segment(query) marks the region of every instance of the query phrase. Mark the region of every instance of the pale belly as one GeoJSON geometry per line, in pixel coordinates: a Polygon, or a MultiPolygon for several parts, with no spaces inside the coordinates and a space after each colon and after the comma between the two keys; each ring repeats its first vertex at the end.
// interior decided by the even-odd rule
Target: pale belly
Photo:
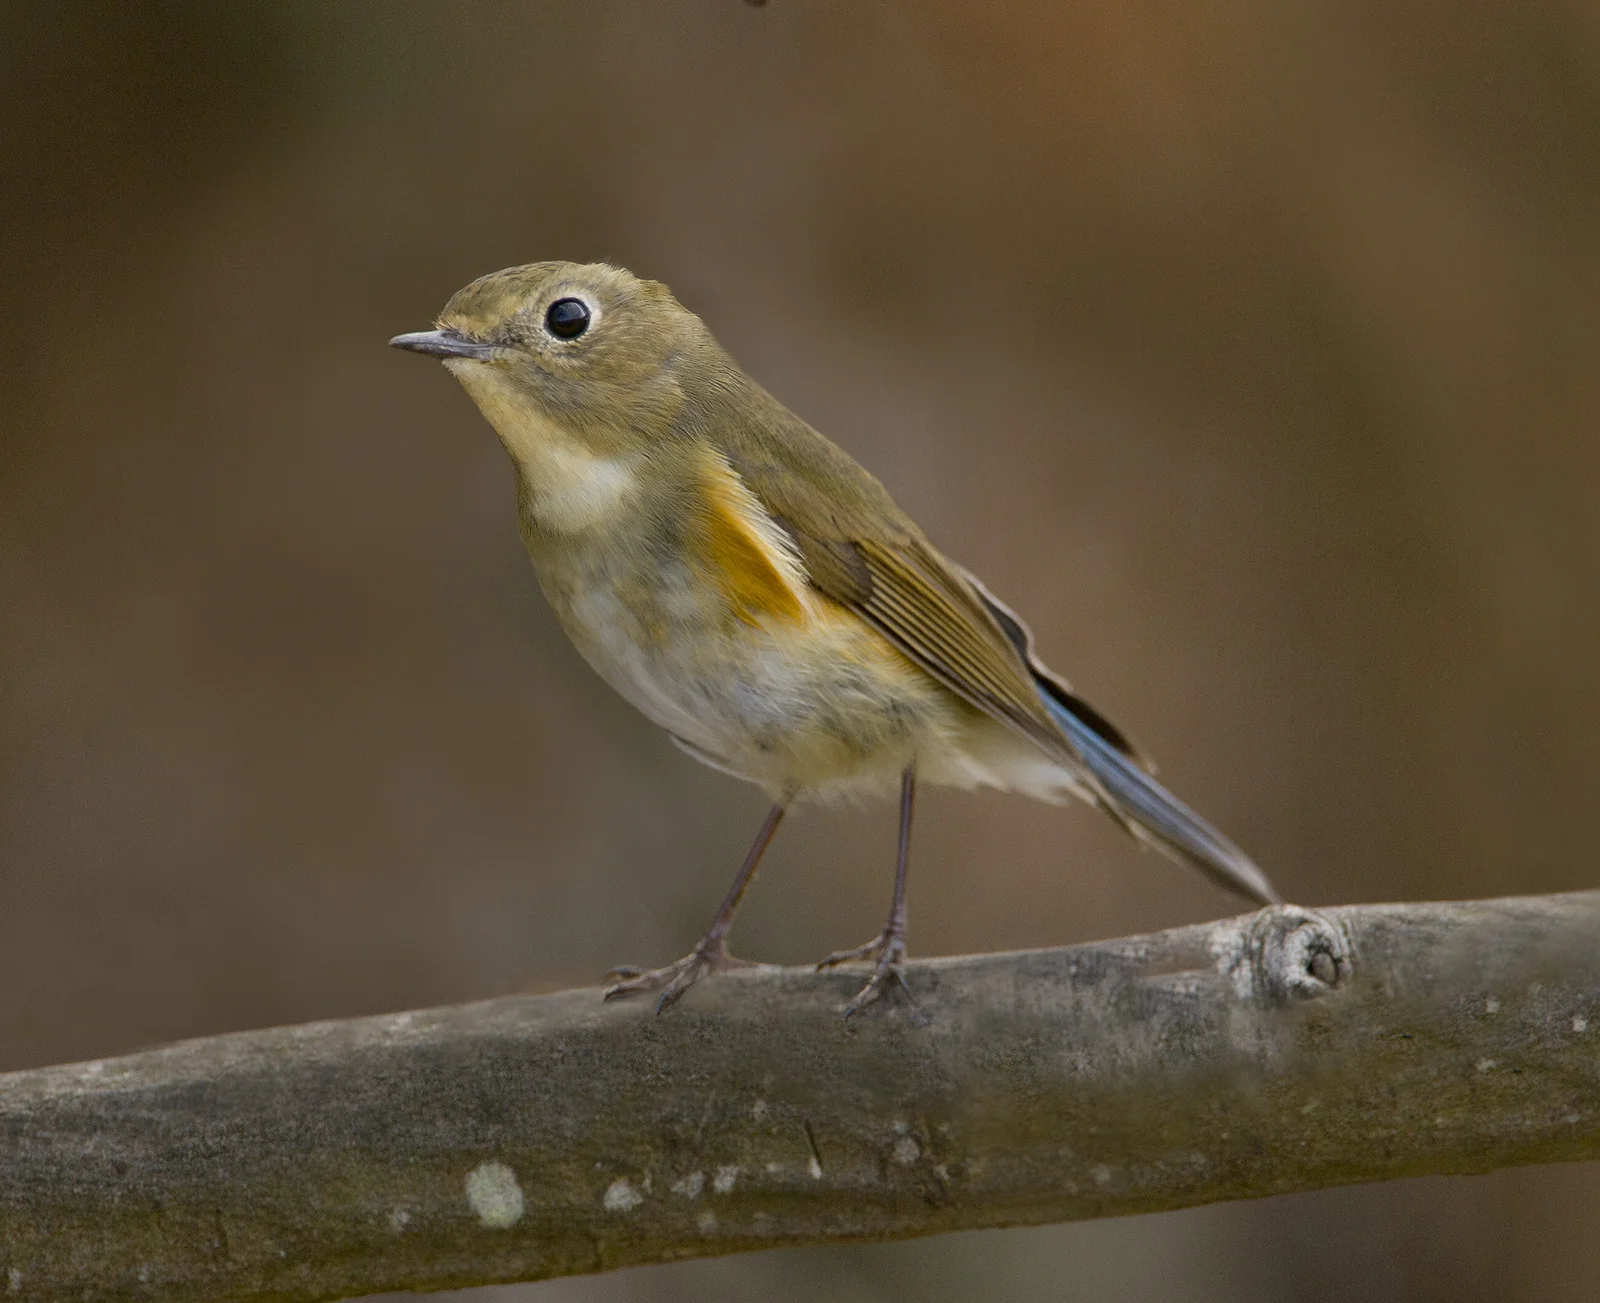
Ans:
{"type": "Polygon", "coordinates": [[[907,764],[948,752],[973,722],[973,712],[856,618],[819,596],[799,621],[751,623],[729,617],[687,573],[653,572],[648,583],[617,582],[613,576],[555,572],[541,565],[540,580],[565,630],[596,671],[624,697],[704,762],[759,784],[781,800],[892,789],[907,764]]]}

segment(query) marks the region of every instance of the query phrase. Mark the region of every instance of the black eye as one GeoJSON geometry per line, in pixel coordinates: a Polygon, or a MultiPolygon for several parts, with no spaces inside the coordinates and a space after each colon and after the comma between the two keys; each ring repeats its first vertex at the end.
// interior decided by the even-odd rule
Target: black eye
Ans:
{"type": "Polygon", "coordinates": [[[572,339],[581,335],[588,328],[591,318],[590,308],[581,300],[576,298],[563,298],[553,303],[546,313],[546,325],[550,332],[559,338],[572,339]]]}

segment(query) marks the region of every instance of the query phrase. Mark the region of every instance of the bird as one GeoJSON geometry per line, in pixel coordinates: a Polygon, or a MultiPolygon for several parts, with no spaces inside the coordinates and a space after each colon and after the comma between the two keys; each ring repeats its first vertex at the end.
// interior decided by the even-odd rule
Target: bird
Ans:
{"type": "Polygon", "coordinates": [[[707,933],[684,958],[658,969],[613,968],[606,999],[654,991],[660,1014],[707,972],[746,965],[727,948],[734,916],[783,817],[798,801],[899,794],[899,836],[889,915],[882,931],[864,945],[828,955],[817,968],[864,961],[872,970],[845,1016],[911,996],[905,974],[910,833],[918,784],[1000,788],[1058,804],[1071,795],[1099,808],[1130,835],[1261,905],[1281,899],[1250,857],[1162,786],[1128,737],[1040,661],[1029,626],[971,573],[942,554],[869,472],[750,378],[666,286],[610,264],[541,261],[497,271],[473,281],[451,297],[432,329],[395,336],[392,346],[443,360],[497,434],[514,465],[519,529],[540,585],[560,624],[591,667],[693,759],[764,788],[772,804],[707,933]]]}

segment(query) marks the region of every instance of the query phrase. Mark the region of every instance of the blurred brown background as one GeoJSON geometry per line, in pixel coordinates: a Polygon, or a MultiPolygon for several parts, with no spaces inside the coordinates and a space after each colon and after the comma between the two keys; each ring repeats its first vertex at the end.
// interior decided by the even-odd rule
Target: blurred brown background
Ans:
{"type": "MultiPolygon", "coordinates": [[[[1553,891],[1596,885],[1600,703],[1594,656],[1600,555],[1600,9],[1593,3],[954,3],[295,3],[0,7],[0,1068],[110,1054],[160,1039],[592,981],[612,962],[666,962],[698,937],[762,813],[762,797],[686,760],[587,671],[544,609],[515,535],[507,459],[447,373],[384,347],[480,272],[541,257],[608,258],[668,282],[759,379],[877,472],[934,537],[1033,620],[1047,657],[1160,759],[1166,779],[1255,853],[1291,898],[1308,903],[1553,891]]],[[[1392,1185],[1108,1223],[835,1251],[796,1251],[481,1293],[473,1300],[1599,1299],[1600,1169],[1571,1167],[1392,1185]]],[[[922,804],[911,892],[916,953],[1040,946],[1192,921],[1239,908],[1196,878],[1135,850],[1095,814],[933,791],[922,804]]],[[[892,811],[809,812],[785,829],[741,924],[739,949],[771,960],[808,960],[876,929],[889,891],[892,811]]]]}

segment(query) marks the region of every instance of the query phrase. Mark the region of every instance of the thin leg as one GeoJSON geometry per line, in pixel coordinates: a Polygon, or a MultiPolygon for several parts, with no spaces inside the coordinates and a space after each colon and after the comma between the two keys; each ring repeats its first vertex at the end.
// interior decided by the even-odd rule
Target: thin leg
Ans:
{"type": "Polygon", "coordinates": [[[907,921],[906,890],[911,826],[914,807],[915,764],[907,766],[902,779],[899,838],[894,890],[888,921],[879,936],[856,949],[832,953],[817,965],[819,970],[846,962],[876,960],[873,975],[844,1012],[847,1018],[885,998],[890,989],[897,988],[909,999],[910,995],[903,973],[907,921]]]}
{"type": "Polygon", "coordinates": [[[662,987],[655,1011],[659,1014],[672,1004],[706,971],[722,968],[746,966],[748,962],[729,955],[726,949],[726,938],[738,907],[786,810],[782,804],[774,804],[768,813],[709,930],[689,955],[663,968],[646,972],[629,968],[614,969],[610,975],[621,979],[605,992],[605,1000],[662,987]]]}

